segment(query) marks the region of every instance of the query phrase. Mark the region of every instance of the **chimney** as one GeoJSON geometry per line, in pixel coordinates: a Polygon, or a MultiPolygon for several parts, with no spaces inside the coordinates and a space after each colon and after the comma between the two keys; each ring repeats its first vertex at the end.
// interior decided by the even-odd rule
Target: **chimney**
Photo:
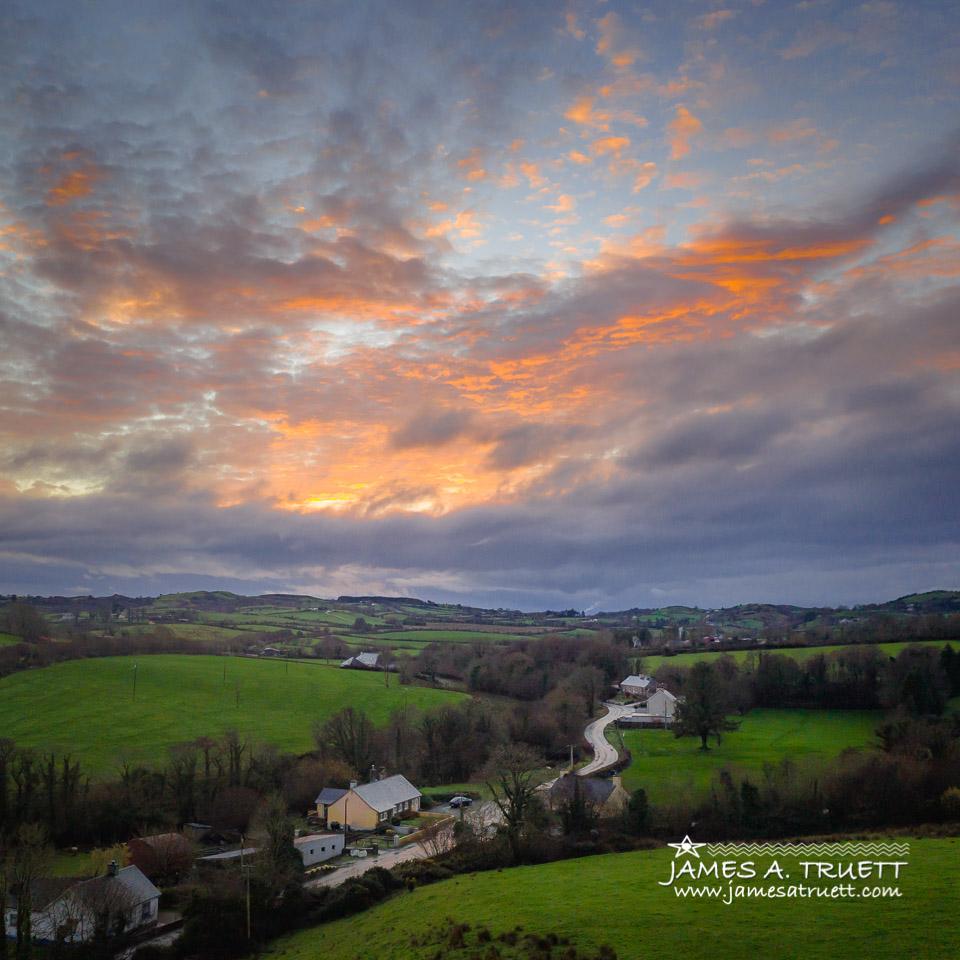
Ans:
{"type": "Polygon", "coordinates": [[[378,780],[378,772],[375,764],[371,764],[368,776],[368,780],[371,784],[378,780]]]}
{"type": "Polygon", "coordinates": [[[350,789],[352,790],[356,788],[358,784],[358,780],[351,780],[350,783],[350,789]]]}
{"type": "Polygon", "coordinates": [[[118,872],[118,866],[117,861],[113,860],[107,865],[107,872],[108,876],[112,877],[116,877],[118,872]]]}

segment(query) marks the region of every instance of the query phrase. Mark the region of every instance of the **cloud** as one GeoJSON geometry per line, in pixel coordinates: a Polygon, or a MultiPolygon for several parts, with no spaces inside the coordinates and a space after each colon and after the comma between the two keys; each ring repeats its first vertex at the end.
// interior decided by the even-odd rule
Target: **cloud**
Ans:
{"type": "Polygon", "coordinates": [[[550,205],[546,208],[557,212],[566,212],[572,210],[576,207],[576,202],[572,197],[566,194],[562,194],[558,196],[556,204],[550,205]]]}
{"type": "Polygon", "coordinates": [[[439,410],[423,409],[391,434],[391,447],[401,450],[419,447],[435,447],[442,446],[462,435],[470,424],[472,417],[469,411],[457,409],[439,410]]]}
{"type": "Polygon", "coordinates": [[[699,132],[702,127],[700,120],[695,117],[683,106],[679,106],[675,117],[668,128],[668,141],[670,145],[671,157],[675,160],[687,155],[690,151],[690,139],[699,132]]]}
{"type": "Polygon", "coordinates": [[[722,9],[707,14],[703,14],[695,17],[693,22],[695,27],[702,30],[709,31],[714,30],[723,23],[728,22],[736,17],[737,12],[727,9],[722,9]]]}
{"type": "Polygon", "coordinates": [[[956,574],[956,141],[931,148],[947,66],[931,52],[941,37],[923,14],[903,20],[882,72],[857,12],[819,12],[835,29],[817,33],[803,8],[786,13],[778,40],[757,17],[739,19],[736,39],[718,30],[730,18],[652,19],[613,2],[596,23],[536,4],[468,6],[454,13],[417,2],[353,7],[319,20],[312,7],[173,6],[162,18],[85,18],[76,6],[58,0],[10,22],[1,42],[13,86],[0,128],[6,159],[0,179],[0,530],[0,573],[9,589],[155,592],[198,583],[338,593],[408,591],[518,605],[633,604],[658,592],[702,602],[754,598],[818,598],[956,574]],[[790,158],[747,165],[764,179],[736,180],[750,132],[787,147],[790,158]],[[843,60],[813,72],[798,66],[851,32],[843,60]],[[897,169],[890,128],[919,158],[914,169],[897,169]],[[668,119],[664,137],[645,134],[642,115],[660,108],[668,119]],[[663,188],[697,189],[680,204],[646,188],[660,175],[663,188]],[[843,144],[825,155],[820,131],[843,129],[843,144]],[[705,147],[695,172],[673,169],[696,146],[705,147]],[[104,36],[125,37],[104,55],[104,36]],[[910,107],[889,93],[910,89],[910,107]]]}

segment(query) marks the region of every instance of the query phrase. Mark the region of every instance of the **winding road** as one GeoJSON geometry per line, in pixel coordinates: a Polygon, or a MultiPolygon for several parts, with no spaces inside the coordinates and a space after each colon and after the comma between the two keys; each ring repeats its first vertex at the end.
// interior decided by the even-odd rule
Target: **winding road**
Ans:
{"type": "Polygon", "coordinates": [[[616,749],[606,740],[604,732],[606,727],[620,717],[633,714],[635,705],[616,704],[605,702],[607,709],[606,715],[591,722],[584,731],[584,735],[594,750],[594,760],[577,771],[579,776],[588,776],[609,765],[616,761],[618,755],[616,749]]]}

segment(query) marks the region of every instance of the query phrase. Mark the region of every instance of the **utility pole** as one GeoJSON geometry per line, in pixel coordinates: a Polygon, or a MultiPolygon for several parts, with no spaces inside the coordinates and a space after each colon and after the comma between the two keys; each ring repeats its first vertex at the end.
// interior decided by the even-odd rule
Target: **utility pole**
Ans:
{"type": "Polygon", "coordinates": [[[241,874],[245,877],[246,893],[246,910],[247,932],[247,939],[251,940],[251,919],[250,896],[250,889],[249,868],[245,865],[244,858],[245,838],[241,835],[241,874]]]}

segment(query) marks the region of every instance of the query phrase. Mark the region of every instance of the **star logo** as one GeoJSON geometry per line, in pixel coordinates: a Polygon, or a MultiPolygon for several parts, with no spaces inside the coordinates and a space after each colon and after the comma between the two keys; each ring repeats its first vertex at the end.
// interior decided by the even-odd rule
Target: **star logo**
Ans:
{"type": "Polygon", "coordinates": [[[680,843],[670,843],[667,845],[676,849],[675,859],[683,855],[687,855],[691,854],[699,859],[700,855],[698,852],[698,848],[705,846],[705,843],[695,843],[687,834],[680,843]]]}

